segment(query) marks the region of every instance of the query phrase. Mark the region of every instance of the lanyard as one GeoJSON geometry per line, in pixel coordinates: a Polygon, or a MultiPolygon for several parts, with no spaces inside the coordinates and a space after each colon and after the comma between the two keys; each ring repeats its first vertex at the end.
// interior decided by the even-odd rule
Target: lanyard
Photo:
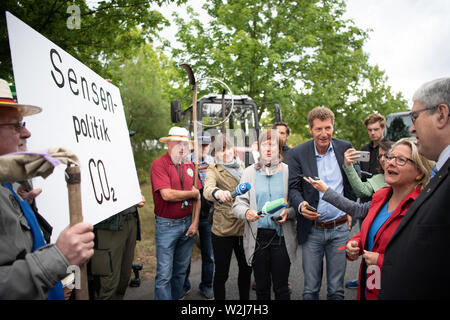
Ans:
{"type": "Polygon", "coordinates": [[[181,188],[183,191],[184,189],[184,185],[183,187],[184,179],[184,163],[182,160],[181,163],[182,169],[181,167],[182,172],[181,177],[179,171],[176,164],[173,162],[174,165],[177,172],[178,177],[179,177],[181,188]]]}
{"type": "MultiPolygon", "coordinates": [[[[185,162],[181,161],[181,168],[182,172],[181,177],[177,166],[173,161],[172,161],[175,167],[178,176],[180,181],[181,189],[184,190],[184,185],[183,187],[184,179],[184,163],[185,162]]],[[[189,204],[188,201],[184,200],[181,205],[181,209],[183,209],[187,208],[189,204]]]]}
{"type": "MultiPolygon", "coordinates": [[[[36,218],[35,214],[33,210],[27,201],[20,199],[9,183],[3,184],[9,189],[17,201],[21,208],[24,216],[27,221],[30,228],[33,239],[33,245],[32,252],[46,245],[42,231],[36,218]]],[[[50,288],[47,299],[50,300],[64,300],[64,295],[62,286],[61,282],[57,282],[54,287],[50,288]]]]}

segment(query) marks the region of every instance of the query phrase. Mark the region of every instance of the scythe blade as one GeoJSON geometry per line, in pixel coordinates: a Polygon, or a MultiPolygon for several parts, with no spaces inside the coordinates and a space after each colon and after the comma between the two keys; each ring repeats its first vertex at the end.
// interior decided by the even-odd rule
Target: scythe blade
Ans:
{"type": "MultiPolygon", "coordinates": [[[[194,166],[195,164],[194,182],[194,186],[197,187],[198,177],[198,165],[199,159],[198,140],[197,123],[198,125],[197,108],[197,89],[195,77],[191,67],[187,64],[180,64],[180,68],[181,67],[186,70],[187,74],[188,74],[189,82],[192,87],[193,93],[193,101],[192,105],[193,111],[193,117],[194,123],[193,127],[194,135],[194,153],[195,159],[194,166]]],[[[195,211],[195,208],[192,209],[195,211]]]]}

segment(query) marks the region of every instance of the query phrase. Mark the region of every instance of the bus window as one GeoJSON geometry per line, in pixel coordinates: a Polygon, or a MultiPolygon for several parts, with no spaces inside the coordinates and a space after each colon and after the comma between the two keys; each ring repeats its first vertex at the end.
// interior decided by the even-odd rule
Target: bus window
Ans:
{"type": "Polygon", "coordinates": [[[397,141],[402,138],[406,137],[415,136],[415,135],[410,133],[409,130],[412,124],[410,117],[408,112],[402,112],[400,113],[389,114],[386,118],[386,139],[392,141],[397,141]]]}

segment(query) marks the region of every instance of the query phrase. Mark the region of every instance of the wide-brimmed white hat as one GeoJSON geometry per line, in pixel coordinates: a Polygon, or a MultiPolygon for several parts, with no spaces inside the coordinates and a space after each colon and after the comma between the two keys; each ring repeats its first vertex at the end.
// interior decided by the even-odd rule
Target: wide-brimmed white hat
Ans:
{"type": "Polygon", "coordinates": [[[30,105],[18,104],[14,101],[11,90],[9,86],[7,81],[0,79],[0,107],[3,108],[5,107],[14,108],[18,110],[22,116],[28,116],[36,114],[41,112],[43,110],[39,107],[30,105]]]}
{"type": "Polygon", "coordinates": [[[167,137],[163,137],[158,140],[162,143],[166,143],[170,141],[174,141],[189,142],[189,132],[184,128],[175,126],[170,129],[167,137]]]}

